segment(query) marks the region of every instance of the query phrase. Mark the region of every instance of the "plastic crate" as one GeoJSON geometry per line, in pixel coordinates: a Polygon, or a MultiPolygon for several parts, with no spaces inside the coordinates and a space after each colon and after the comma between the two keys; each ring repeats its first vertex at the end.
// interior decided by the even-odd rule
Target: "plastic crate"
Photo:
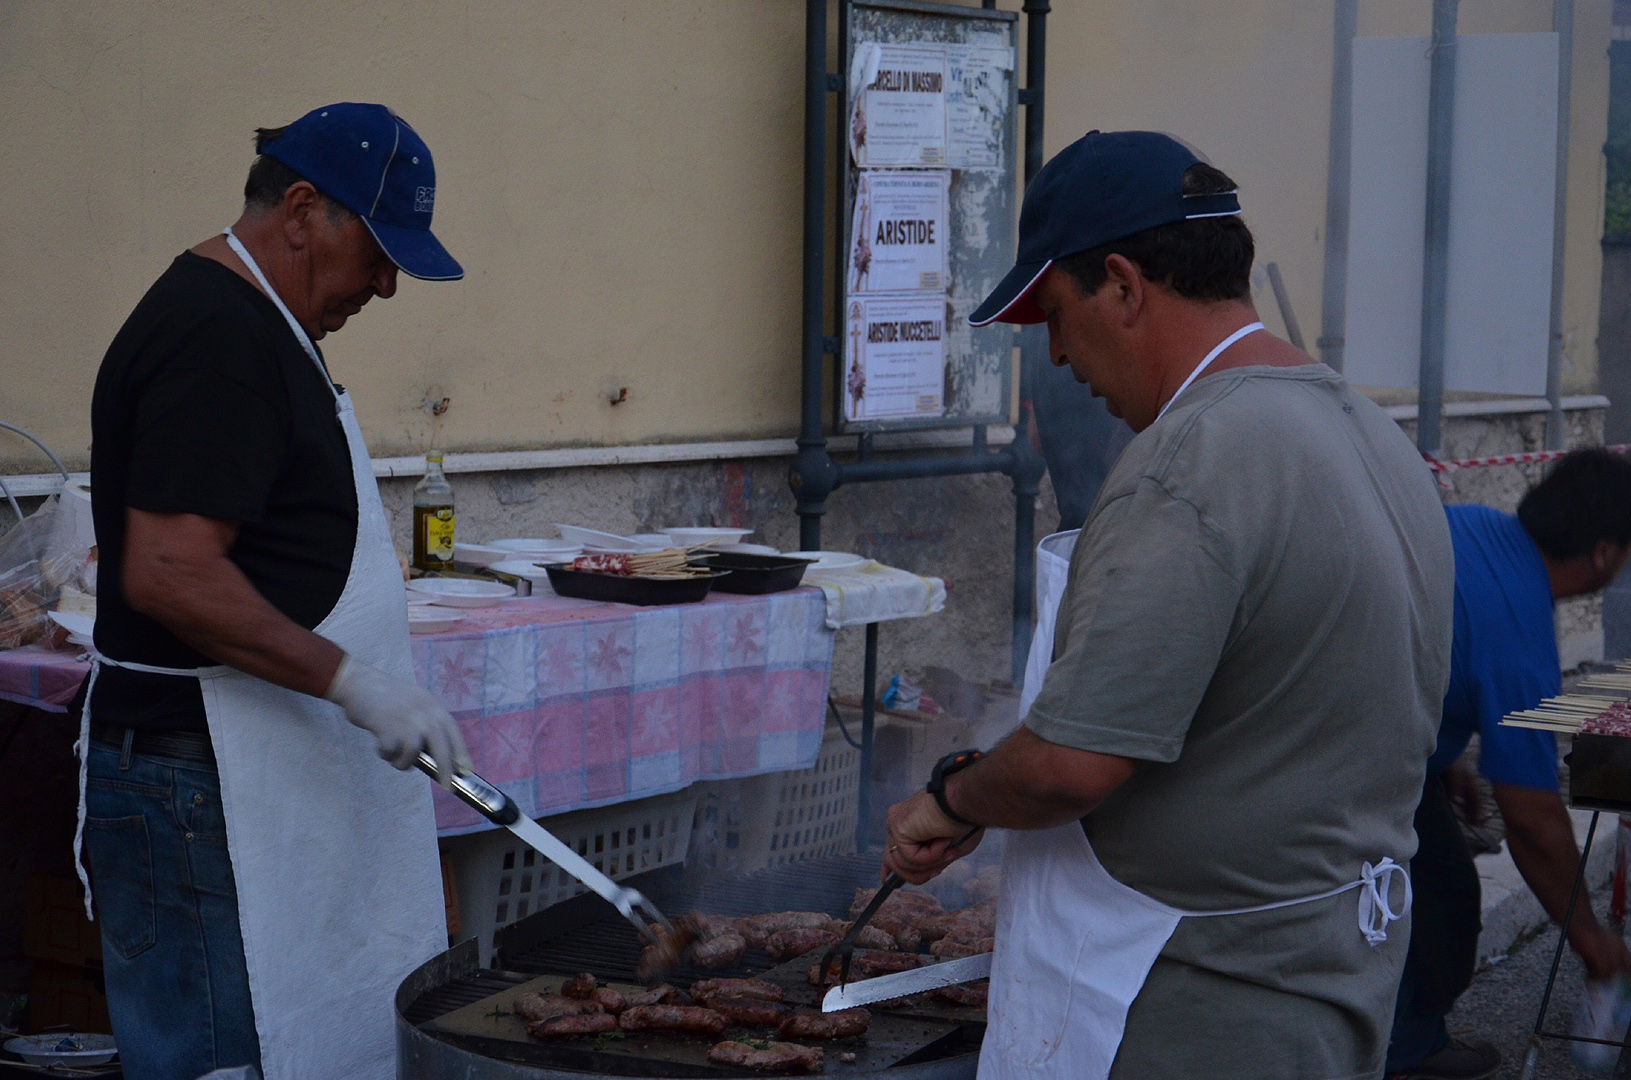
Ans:
{"type": "Polygon", "coordinates": [[[705,873],[740,874],[790,862],[854,853],[857,822],[861,754],[845,740],[838,725],[829,722],[815,765],[808,769],[765,774],[734,780],[698,784],[697,816],[693,829],[693,853],[687,868],[690,879],[705,873]]]}
{"type": "MultiPolygon", "coordinates": [[[[495,930],[585,891],[585,886],[503,828],[440,840],[445,866],[451,878],[451,894],[457,898],[459,927],[454,933],[455,940],[478,939],[483,964],[489,963],[495,930]]],[[[613,880],[686,861],[697,796],[693,787],[679,792],[537,819],[541,824],[613,880]]]]}

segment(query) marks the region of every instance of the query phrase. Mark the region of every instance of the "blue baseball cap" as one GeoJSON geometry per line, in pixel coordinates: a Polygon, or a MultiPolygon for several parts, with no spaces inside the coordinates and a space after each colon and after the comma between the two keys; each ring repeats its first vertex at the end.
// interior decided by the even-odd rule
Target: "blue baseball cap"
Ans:
{"type": "Polygon", "coordinates": [[[430,231],[436,191],[434,163],[427,145],[407,123],[382,104],[341,102],[314,109],[294,122],[259,151],[282,162],[330,198],[360,217],[389,258],[405,273],[424,280],[457,280],[463,277],[462,268],[430,231]]]}
{"type": "Polygon", "coordinates": [[[1110,132],[1091,131],[1050,160],[1029,185],[1022,204],[1016,265],[969,318],[974,327],[997,322],[1036,324],[1047,319],[1029,295],[1054,261],[1157,227],[1184,220],[1240,214],[1236,192],[1189,196],[1182,194],[1183,172],[1202,160],[1177,140],[1161,133],[1141,131],[1110,132]]]}

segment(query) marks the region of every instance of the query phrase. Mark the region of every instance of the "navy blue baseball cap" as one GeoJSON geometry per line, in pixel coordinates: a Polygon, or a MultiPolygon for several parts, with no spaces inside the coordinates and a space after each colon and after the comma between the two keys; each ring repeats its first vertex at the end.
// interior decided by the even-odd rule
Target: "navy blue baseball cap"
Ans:
{"type": "Polygon", "coordinates": [[[1110,132],[1092,131],[1057,154],[1039,172],[1026,191],[1020,217],[1017,264],[969,318],[974,327],[1000,322],[1027,324],[1044,322],[1045,316],[1029,295],[1054,261],[1160,226],[1184,220],[1240,214],[1236,192],[1187,196],[1182,191],[1183,173],[1202,159],[1170,135],[1142,131],[1110,132]]]}
{"type": "Polygon", "coordinates": [[[282,162],[330,198],[360,217],[389,258],[405,273],[425,280],[457,280],[463,277],[462,267],[430,232],[436,189],[434,164],[428,146],[408,124],[388,108],[378,104],[343,102],[316,108],[292,123],[259,151],[282,162]]]}

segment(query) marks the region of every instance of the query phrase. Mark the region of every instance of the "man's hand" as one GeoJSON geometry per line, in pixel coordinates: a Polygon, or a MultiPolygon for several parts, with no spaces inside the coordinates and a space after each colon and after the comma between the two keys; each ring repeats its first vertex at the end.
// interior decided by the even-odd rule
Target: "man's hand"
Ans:
{"type": "Polygon", "coordinates": [[[400,770],[412,769],[420,752],[427,753],[437,763],[439,783],[447,789],[454,774],[467,775],[473,767],[455,720],[439,701],[416,684],[394,676],[345,654],[325,697],[343,708],[349,721],[375,735],[380,756],[400,770]]]}
{"type": "Polygon", "coordinates": [[[897,872],[908,882],[921,885],[939,874],[953,862],[973,851],[983,838],[983,829],[960,846],[952,846],[969,832],[969,826],[952,821],[941,812],[933,797],[926,792],[919,792],[891,807],[888,813],[888,840],[884,861],[884,873],[897,872]]]}
{"type": "Polygon", "coordinates": [[[1622,938],[1610,929],[1594,922],[1588,931],[1581,932],[1577,940],[1571,941],[1584,963],[1588,977],[1599,981],[1622,975],[1631,975],[1631,954],[1622,938]]]}
{"type": "Polygon", "coordinates": [[[1465,820],[1474,825],[1482,824],[1490,817],[1490,809],[1485,803],[1475,775],[1458,761],[1443,772],[1443,780],[1449,799],[1465,820]]]}

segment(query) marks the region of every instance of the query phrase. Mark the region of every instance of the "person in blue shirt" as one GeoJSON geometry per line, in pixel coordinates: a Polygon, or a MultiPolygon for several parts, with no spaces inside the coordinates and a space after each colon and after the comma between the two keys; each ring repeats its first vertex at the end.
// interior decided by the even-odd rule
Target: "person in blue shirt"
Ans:
{"type": "MultiPolygon", "coordinates": [[[[1423,796],[1414,819],[1420,845],[1410,867],[1414,890],[1413,927],[1390,1040],[1386,1074],[1405,1080],[1478,1080],[1495,1075],[1501,1056],[1488,1043],[1450,1038],[1444,1018],[1472,980],[1481,921],[1480,884],[1471,853],[1458,823],[1456,805],[1474,821],[1484,814],[1472,775],[1456,763],[1476,733],[1479,737],[1478,771],[1491,782],[1513,862],[1550,917],[1561,923],[1580,860],[1570,817],[1558,788],[1556,736],[1547,732],[1500,726],[1501,717],[1560,693],[1561,673],[1552,612],[1556,600],[1598,592],[1612,581],[1631,553],[1631,461],[1597,448],[1572,452],[1523,499],[1515,516],[1476,504],[1446,507],[1456,560],[1452,667],[1436,750],[1429,760],[1423,796]]],[[[1568,930],[1568,941],[1596,980],[1631,971],[1631,956],[1621,938],[1597,920],[1584,897],[1568,930]]]]}

